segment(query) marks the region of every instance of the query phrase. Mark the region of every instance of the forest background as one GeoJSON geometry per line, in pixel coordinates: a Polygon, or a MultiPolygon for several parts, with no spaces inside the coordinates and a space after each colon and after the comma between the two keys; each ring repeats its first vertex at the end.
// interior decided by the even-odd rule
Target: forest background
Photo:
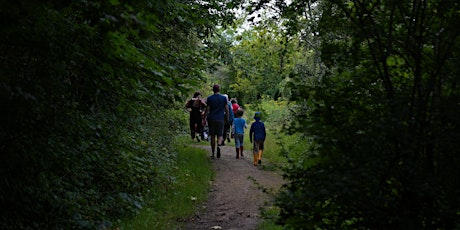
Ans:
{"type": "Polygon", "coordinates": [[[205,94],[212,83],[219,83],[227,94],[253,109],[263,110],[263,103],[274,106],[263,113],[279,135],[293,135],[297,148],[286,148],[281,155],[289,162],[283,168],[288,183],[278,196],[279,222],[287,228],[304,229],[458,229],[460,225],[460,126],[459,56],[460,52],[460,5],[454,0],[412,1],[277,1],[154,1],[142,0],[128,1],[10,1],[4,0],[0,2],[1,32],[0,104],[2,108],[0,128],[0,207],[0,225],[0,229],[34,229],[107,228],[117,219],[133,215],[142,207],[145,199],[156,195],[151,190],[174,182],[169,176],[177,158],[173,143],[176,136],[187,133],[187,120],[183,110],[183,102],[198,88],[205,94]]]}

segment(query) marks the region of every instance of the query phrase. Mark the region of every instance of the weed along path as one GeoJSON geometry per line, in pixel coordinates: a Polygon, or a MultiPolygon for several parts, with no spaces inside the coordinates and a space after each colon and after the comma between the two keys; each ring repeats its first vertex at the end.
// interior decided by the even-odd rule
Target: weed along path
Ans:
{"type": "MultiPolygon", "coordinates": [[[[257,229],[258,224],[262,221],[261,214],[261,208],[269,209],[272,205],[273,195],[280,188],[283,183],[281,172],[271,170],[264,170],[264,159],[262,159],[262,165],[253,166],[252,150],[246,150],[244,154],[245,158],[236,159],[235,150],[234,146],[221,146],[222,155],[220,159],[212,159],[212,166],[216,173],[210,189],[208,201],[200,205],[195,215],[189,219],[185,225],[185,229],[195,230],[212,229],[219,229],[228,230],[232,229],[245,230],[250,230],[257,229]]],[[[210,152],[210,145],[205,146],[198,146],[210,152]]]]}

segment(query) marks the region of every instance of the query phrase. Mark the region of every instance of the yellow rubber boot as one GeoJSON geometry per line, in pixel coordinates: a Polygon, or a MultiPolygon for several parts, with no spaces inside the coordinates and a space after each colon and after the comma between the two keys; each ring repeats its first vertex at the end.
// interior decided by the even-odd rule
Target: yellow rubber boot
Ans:
{"type": "Polygon", "coordinates": [[[257,153],[258,157],[258,164],[261,164],[261,159],[263,154],[263,150],[259,150],[258,155],[257,153]]]}

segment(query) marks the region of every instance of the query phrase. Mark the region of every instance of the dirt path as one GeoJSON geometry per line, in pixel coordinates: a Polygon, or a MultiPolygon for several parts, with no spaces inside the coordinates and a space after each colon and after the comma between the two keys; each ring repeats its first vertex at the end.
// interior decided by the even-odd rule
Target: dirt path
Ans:
{"type": "MultiPolygon", "coordinates": [[[[222,154],[221,159],[212,159],[212,166],[216,173],[215,179],[212,183],[208,201],[202,207],[195,216],[188,220],[185,229],[220,229],[227,230],[231,229],[246,230],[251,230],[256,229],[261,220],[260,215],[260,208],[267,204],[271,197],[269,194],[262,192],[263,188],[274,191],[278,190],[283,182],[280,172],[263,170],[261,166],[253,167],[252,158],[252,154],[250,150],[245,150],[245,158],[235,159],[235,148],[231,146],[221,146],[222,154]]],[[[199,146],[204,148],[210,152],[210,146],[199,146]]],[[[262,159],[262,166],[264,163],[264,159],[262,159]]]]}

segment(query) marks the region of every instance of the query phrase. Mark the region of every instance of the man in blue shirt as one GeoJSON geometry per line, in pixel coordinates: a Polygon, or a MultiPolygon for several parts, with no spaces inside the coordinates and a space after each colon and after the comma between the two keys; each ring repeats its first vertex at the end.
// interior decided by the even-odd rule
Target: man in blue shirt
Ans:
{"type": "Polygon", "coordinates": [[[214,94],[208,97],[206,102],[207,104],[205,115],[207,116],[209,130],[209,134],[211,138],[211,145],[212,153],[211,158],[214,158],[216,137],[216,135],[218,140],[217,153],[217,158],[220,158],[221,152],[220,147],[222,144],[225,119],[228,119],[229,110],[227,105],[227,101],[226,97],[220,94],[220,87],[217,83],[213,87],[214,94]]]}

